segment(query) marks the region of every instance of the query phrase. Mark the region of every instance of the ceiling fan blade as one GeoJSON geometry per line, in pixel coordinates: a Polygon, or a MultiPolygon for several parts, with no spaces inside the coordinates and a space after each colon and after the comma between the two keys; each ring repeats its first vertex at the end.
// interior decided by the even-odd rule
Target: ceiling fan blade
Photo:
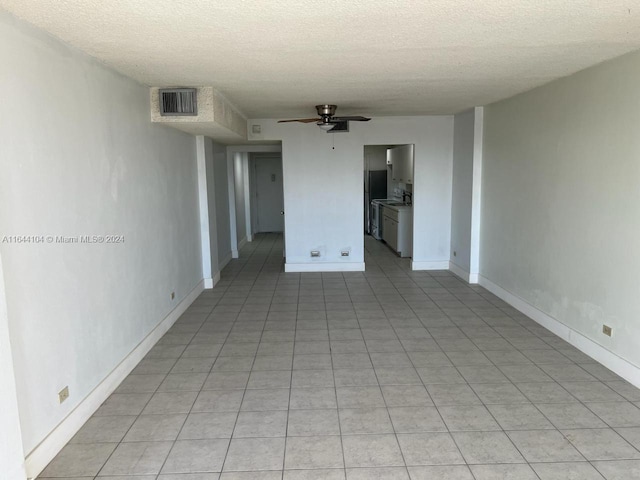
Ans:
{"type": "Polygon", "coordinates": [[[279,120],[278,123],[294,122],[309,123],[321,121],[321,119],[319,118],[308,118],[304,119],[297,119],[283,120],[279,120]]]}
{"type": "Polygon", "coordinates": [[[339,117],[332,117],[331,120],[335,122],[350,121],[368,121],[372,119],[366,117],[360,116],[341,116],[339,117]]]}

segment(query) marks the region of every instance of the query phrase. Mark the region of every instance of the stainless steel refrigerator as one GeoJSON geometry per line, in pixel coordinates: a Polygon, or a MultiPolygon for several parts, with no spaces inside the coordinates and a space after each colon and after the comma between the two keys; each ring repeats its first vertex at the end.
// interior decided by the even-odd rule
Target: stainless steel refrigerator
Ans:
{"type": "Polygon", "coordinates": [[[365,220],[365,233],[371,234],[371,226],[372,212],[371,201],[378,199],[387,199],[387,169],[383,170],[374,170],[368,171],[365,180],[365,196],[364,200],[365,220]]]}

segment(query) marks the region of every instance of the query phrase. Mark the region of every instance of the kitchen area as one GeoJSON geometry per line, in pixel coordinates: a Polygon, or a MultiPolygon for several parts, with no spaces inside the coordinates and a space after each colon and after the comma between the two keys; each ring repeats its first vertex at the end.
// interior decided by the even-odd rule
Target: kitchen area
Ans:
{"type": "Polygon", "coordinates": [[[414,144],[404,145],[368,145],[364,147],[364,205],[365,209],[364,228],[365,234],[382,243],[399,257],[406,258],[412,257],[413,243],[413,209],[412,205],[414,164],[414,144]]]}

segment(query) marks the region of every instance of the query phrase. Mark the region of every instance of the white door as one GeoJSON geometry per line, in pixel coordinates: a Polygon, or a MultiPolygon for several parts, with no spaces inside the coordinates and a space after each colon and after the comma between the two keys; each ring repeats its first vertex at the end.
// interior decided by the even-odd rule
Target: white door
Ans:
{"type": "Polygon", "coordinates": [[[255,176],[256,232],[283,232],[284,228],[284,217],[282,213],[284,208],[283,195],[283,185],[282,162],[281,158],[262,158],[254,160],[255,172],[255,176]]]}

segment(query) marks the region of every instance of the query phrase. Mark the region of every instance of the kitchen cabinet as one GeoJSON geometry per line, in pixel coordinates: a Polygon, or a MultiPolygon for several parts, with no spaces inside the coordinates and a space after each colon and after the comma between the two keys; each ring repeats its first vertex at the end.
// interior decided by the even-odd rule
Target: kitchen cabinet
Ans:
{"type": "Polygon", "coordinates": [[[387,152],[388,156],[388,163],[390,163],[392,168],[392,179],[394,181],[406,184],[413,184],[414,160],[414,147],[413,143],[408,145],[402,145],[390,148],[387,152]]]}
{"type": "Polygon", "coordinates": [[[398,251],[398,222],[389,217],[386,214],[383,218],[383,238],[388,245],[395,251],[398,251]]]}
{"type": "Polygon", "coordinates": [[[399,254],[402,257],[408,257],[412,256],[412,211],[411,207],[402,206],[404,207],[383,206],[382,213],[383,226],[382,237],[389,247],[399,254]]]}

